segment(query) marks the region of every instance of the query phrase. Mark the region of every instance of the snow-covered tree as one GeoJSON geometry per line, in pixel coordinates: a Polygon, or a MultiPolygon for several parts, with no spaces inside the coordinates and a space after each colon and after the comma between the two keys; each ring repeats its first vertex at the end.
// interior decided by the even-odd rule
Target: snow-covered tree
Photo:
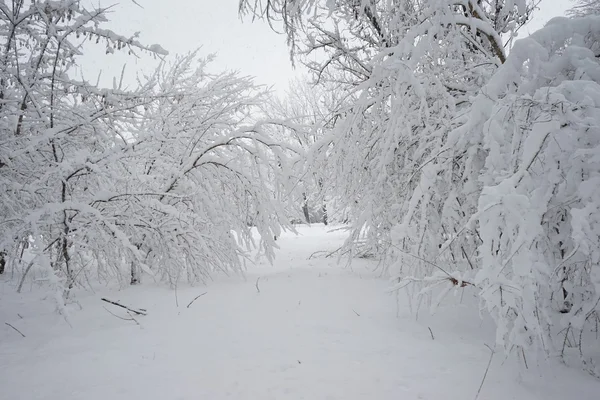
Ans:
{"type": "Polygon", "coordinates": [[[586,350],[597,345],[589,331],[597,327],[600,298],[600,73],[600,20],[597,16],[575,19],[555,18],[541,30],[515,44],[506,63],[501,67],[475,100],[468,123],[451,133],[447,146],[455,147],[468,136],[485,156],[479,179],[483,186],[478,201],[478,209],[470,222],[479,226],[481,241],[478,251],[481,267],[474,280],[486,307],[497,322],[499,342],[506,347],[541,348],[551,354],[566,354],[566,347],[575,347],[590,371],[596,374],[586,355],[586,350]]]}
{"type": "Polygon", "coordinates": [[[0,74],[0,138],[0,171],[2,235],[0,247],[13,262],[21,260],[22,249],[33,240],[38,266],[45,267],[50,275],[59,274],[67,293],[73,287],[76,277],[83,275],[80,267],[86,264],[85,256],[74,248],[78,236],[85,236],[87,225],[74,223],[78,216],[95,212],[88,201],[82,201],[78,193],[84,193],[87,198],[102,180],[111,181],[109,166],[116,147],[124,145],[122,126],[135,118],[137,108],[148,102],[145,87],[133,92],[123,92],[117,85],[111,90],[101,90],[86,82],[72,79],[70,75],[84,43],[91,41],[105,45],[107,53],[117,50],[134,53],[167,54],[160,46],[144,46],[133,37],[124,37],[101,27],[106,20],[106,9],[85,9],[78,0],[62,1],[18,1],[0,4],[0,39],[2,48],[0,74]]]}
{"type": "Polygon", "coordinates": [[[354,229],[347,245],[358,252],[368,252],[395,259],[403,269],[423,269],[410,274],[422,275],[430,272],[431,265],[422,262],[420,258],[436,259],[439,255],[459,269],[470,268],[477,238],[475,233],[469,235],[469,243],[442,247],[446,240],[456,234],[455,227],[463,225],[476,205],[476,200],[465,199],[464,192],[477,188],[477,182],[457,182],[456,171],[467,167],[462,162],[466,149],[442,152],[444,139],[457,122],[457,117],[469,106],[471,98],[506,58],[502,36],[511,36],[528,18],[532,6],[524,1],[454,1],[434,0],[419,2],[408,0],[389,1],[367,0],[327,1],[308,0],[295,2],[273,1],[241,1],[242,10],[265,16],[281,15],[294,54],[313,71],[315,82],[328,82],[353,98],[345,109],[340,110],[335,129],[322,141],[314,159],[318,165],[326,153],[331,176],[325,184],[342,209],[348,209],[354,229]],[[429,173],[442,162],[441,174],[429,173]]]}
{"type": "Polygon", "coordinates": [[[277,121],[260,122],[249,117],[266,99],[266,93],[247,79],[231,73],[214,75],[205,72],[206,61],[193,54],[162,65],[153,75],[142,79],[137,89],[124,90],[118,80],[110,90],[71,77],[87,41],[105,44],[107,53],[122,51],[162,56],[167,54],[159,45],[144,46],[134,37],[124,37],[104,28],[106,9],[86,9],[76,0],[58,1],[0,4],[0,36],[3,61],[0,74],[0,251],[5,267],[17,272],[22,285],[28,273],[36,273],[52,283],[61,303],[74,286],[91,282],[115,280],[123,284],[138,283],[143,273],[175,284],[181,279],[199,282],[215,271],[240,271],[247,248],[255,242],[247,223],[250,218],[261,236],[260,251],[272,258],[274,245],[273,238],[287,222],[279,206],[283,178],[288,171],[287,156],[296,151],[293,146],[276,142],[265,131],[264,126],[277,121]]]}
{"type": "Polygon", "coordinates": [[[596,15],[600,14],[600,1],[596,0],[576,0],[574,7],[567,11],[568,15],[576,17],[580,17],[590,15],[596,15]]]}
{"type": "Polygon", "coordinates": [[[476,287],[484,306],[497,321],[498,342],[507,350],[543,348],[548,354],[565,353],[565,347],[574,346],[584,355],[586,335],[598,319],[598,262],[597,223],[600,198],[597,193],[598,123],[598,19],[556,20],[530,38],[517,42],[507,57],[504,47],[529,16],[533,4],[523,1],[326,1],[241,1],[258,15],[281,15],[294,53],[314,71],[317,83],[323,80],[343,85],[357,96],[345,109],[332,132],[316,148],[333,172],[328,185],[350,210],[354,229],[347,245],[362,252],[357,243],[383,258],[400,281],[397,288],[414,282],[419,294],[423,286],[476,287]],[[321,57],[306,57],[321,50],[321,57]]]}
{"type": "Polygon", "coordinates": [[[269,93],[253,85],[251,79],[234,73],[211,75],[206,71],[207,59],[198,59],[194,54],[177,59],[170,67],[162,66],[157,72],[156,101],[146,107],[135,135],[135,149],[127,163],[130,169],[135,164],[135,181],[126,178],[122,183],[135,193],[143,193],[140,197],[128,197],[128,212],[138,216],[140,225],[150,224],[147,229],[137,230],[131,226],[129,235],[144,255],[143,264],[174,283],[183,275],[192,282],[204,279],[212,271],[240,270],[245,250],[253,246],[252,225],[260,235],[260,250],[269,258],[273,258],[274,238],[280,234],[281,227],[289,225],[281,198],[288,189],[292,168],[288,163],[288,157],[298,154],[297,146],[273,138],[270,134],[272,125],[294,130],[282,121],[256,121],[261,105],[267,101],[269,93]]]}

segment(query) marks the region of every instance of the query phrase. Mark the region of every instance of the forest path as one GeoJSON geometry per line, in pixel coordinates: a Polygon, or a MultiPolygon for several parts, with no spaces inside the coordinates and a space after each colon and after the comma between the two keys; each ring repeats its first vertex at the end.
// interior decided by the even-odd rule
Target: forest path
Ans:
{"type": "MultiPolygon", "coordinates": [[[[274,266],[263,264],[250,267],[245,280],[238,277],[219,279],[206,287],[187,288],[176,291],[145,285],[118,292],[91,293],[80,297],[83,311],[71,310],[68,323],[53,311],[48,301],[42,308],[32,292],[16,296],[12,287],[0,287],[0,399],[58,399],[62,400],[155,399],[316,399],[395,399],[474,400],[489,360],[490,352],[485,345],[494,343],[489,321],[481,321],[472,307],[464,306],[441,309],[433,317],[422,313],[417,321],[402,299],[397,312],[396,297],[385,292],[389,283],[373,274],[374,263],[362,260],[349,269],[337,265],[335,258],[307,258],[315,251],[331,251],[341,245],[343,234],[318,226],[299,228],[300,236],[285,233],[278,241],[281,248],[274,266]],[[121,310],[100,301],[103,296],[137,307],[147,308],[149,315],[136,317],[137,322],[120,320],[106,311],[128,318],[121,310]],[[4,324],[6,320],[26,334],[25,338],[4,324]],[[187,303],[203,292],[207,292],[188,307],[187,303]]],[[[499,352],[494,358],[478,399],[566,399],[590,400],[600,398],[600,383],[580,372],[555,364],[538,368],[532,359],[529,371],[518,373],[513,358],[506,360],[499,352]]]]}

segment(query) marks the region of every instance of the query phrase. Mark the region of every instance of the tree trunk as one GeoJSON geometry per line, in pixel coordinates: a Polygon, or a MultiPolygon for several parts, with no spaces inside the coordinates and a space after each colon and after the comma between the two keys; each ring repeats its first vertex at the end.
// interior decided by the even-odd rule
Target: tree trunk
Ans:
{"type": "Polygon", "coordinates": [[[5,271],[6,259],[5,257],[6,253],[2,251],[1,253],[0,251],[0,274],[4,274],[5,271]]]}
{"type": "Polygon", "coordinates": [[[323,204],[322,209],[323,214],[322,221],[325,226],[329,225],[328,224],[328,216],[326,206],[327,205],[323,204]]]}
{"type": "MultiPolygon", "coordinates": [[[[71,267],[70,260],[70,255],[68,250],[69,244],[66,235],[62,240],[62,244],[61,249],[63,261],[65,262],[65,270],[67,277],[65,293],[65,299],[67,299],[71,290],[73,289],[75,280],[74,272],[71,267]]],[[[66,232],[68,232],[65,227],[66,232]]]]}
{"type": "Polygon", "coordinates": [[[140,283],[140,279],[139,268],[136,267],[135,262],[131,262],[131,276],[130,285],[135,285],[140,283]]]}
{"type": "MultiPolygon", "coordinates": [[[[130,281],[130,285],[136,285],[140,283],[141,281],[141,276],[140,268],[136,265],[135,261],[131,261],[130,271],[131,277],[130,281]]],[[[141,243],[139,243],[135,245],[139,251],[141,247],[141,243]]]]}
{"type": "Polygon", "coordinates": [[[303,207],[303,211],[305,218],[307,224],[310,224],[310,216],[308,206],[308,202],[306,194],[307,193],[303,193],[304,202],[303,207]]]}

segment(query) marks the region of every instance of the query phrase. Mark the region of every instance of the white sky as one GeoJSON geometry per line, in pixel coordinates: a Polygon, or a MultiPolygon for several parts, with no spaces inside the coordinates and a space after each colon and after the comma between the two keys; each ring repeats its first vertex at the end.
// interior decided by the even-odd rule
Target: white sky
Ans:
{"type": "Polygon", "coordinates": [[[542,0],[538,6],[539,9],[535,11],[533,18],[523,29],[523,31],[520,37],[525,37],[541,28],[551,19],[557,16],[564,16],[567,10],[573,7],[575,0],[542,0]]]}
{"type": "MultiPolygon", "coordinates": [[[[123,0],[113,8],[108,27],[127,37],[139,30],[140,41],[146,44],[159,44],[173,55],[186,53],[201,47],[201,54],[217,53],[217,58],[213,65],[214,72],[228,69],[239,70],[242,74],[254,76],[257,83],[271,85],[279,92],[286,91],[289,80],[300,72],[292,70],[284,35],[273,32],[266,22],[258,20],[253,22],[247,17],[243,23],[238,16],[238,0],[136,0],[143,8],[138,7],[130,0],[123,0]]],[[[114,75],[119,75],[123,64],[127,64],[126,80],[131,82],[135,72],[139,70],[152,71],[157,64],[148,55],[138,59],[122,54],[104,55],[104,45],[86,47],[86,56],[83,68],[86,79],[94,82],[98,73],[102,69],[102,85],[110,84],[114,75]]],[[[540,28],[551,18],[561,15],[572,5],[571,0],[542,0],[533,20],[520,33],[519,37],[524,37],[540,28]]],[[[105,6],[113,4],[115,0],[90,0],[91,4],[105,6]]]]}
{"type": "MultiPolygon", "coordinates": [[[[122,0],[112,10],[107,27],[124,36],[128,37],[138,31],[140,32],[139,41],[145,44],[159,44],[172,55],[185,53],[200,48],[200,55],[216,53],[217,57],[213,65],[213,71],[238,70],[244,75],[256,76],[256,83],[271,85],[283,90],[294,73],[290,63],[289,54],[284,35],[278,35],[265,23],[247,18],[242,22],[238,16],[238,0],[136,0],[143,8],[138,7],[131,0],[122,0]]],[[[83,67],[86,79],[94,82],[98,73],[102,69],[102,80],[104,84],[112,83],[112,77],[120,74],[123,64],[127,63],[128,78],[132,78],[135,71],[140,70],[152,71],[157,64],[148,56],[144,56],[139,59],[123,54],[104,55],[105,47],[101,45],[85,47],[86,59],[83,67]]],[[[114,4],[114,0],[94,0],[89,3],[104,6],[114,4]]]]}

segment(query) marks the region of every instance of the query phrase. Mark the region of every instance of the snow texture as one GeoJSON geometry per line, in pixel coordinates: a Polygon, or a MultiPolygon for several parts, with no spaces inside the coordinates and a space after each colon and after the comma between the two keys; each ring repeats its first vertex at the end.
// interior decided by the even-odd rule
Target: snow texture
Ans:
{"type": "MultiPolygon", "coordinates": [[[[98,288],[96,293],[78,293],[83,311],[71,305],[69,323],[51,308],[52,302],[39,302],[46,289],[33,284],[18,296],[8,282],[0,282],[0,321],[9,323],[25,334],[24,338],[7,325],[0,325],[0,362],[2,398],[35,400],[176,399],[401,399],[462,400],[475,398],[491,353],[484,344],[493,344],[493,327],[490,320],[478,320],[470,305],[473,293],[465,293],[462,306],[444,306],[433,319],[423,313],[416,321],[403,298],[399,299],[397,318],[395,299],[388,291],[389,283],[372,274],[375,263],[363,260],[354,264],[352,270],[339,267],[334,258],[325,258],[322,252],[308,259],[316,251],[332,251],[342,244],[345,235],[340,231],[330,232],[323,226],[299,227],[300,236],[286,234],[278,240],[281,249],[274,267],[261,263],[249,269],[246,278],[221,278],[208,287],[181,287],[176,291],[144,284],[121,292],[98,288]],[[100,301],[103,296],[132,307],[148,309],[148,316],[136,316],[137,322],[120,320],[106,310],[124,318],[130,318],[123,310],[100,301]],[[204,292],[190,307],[185,307],[194,298],[204,292]]],[[[557,363],[538,365],[531,359],[529,369],[519,373],[512,358],[506,359],[496,352],[479,397],[488,400],[525,399],[531,400],[598,399],[600,383],[589,376],[557,363]]]]}

